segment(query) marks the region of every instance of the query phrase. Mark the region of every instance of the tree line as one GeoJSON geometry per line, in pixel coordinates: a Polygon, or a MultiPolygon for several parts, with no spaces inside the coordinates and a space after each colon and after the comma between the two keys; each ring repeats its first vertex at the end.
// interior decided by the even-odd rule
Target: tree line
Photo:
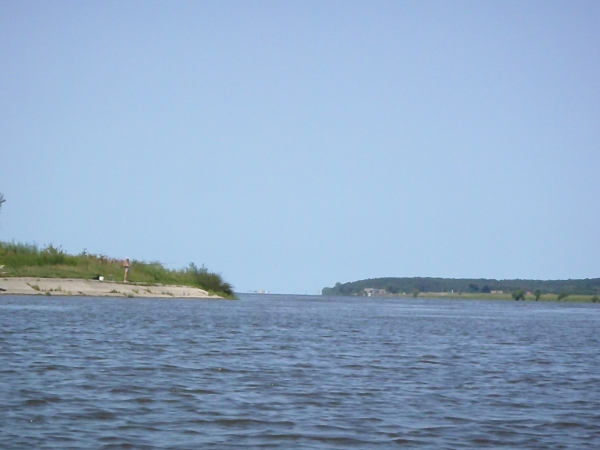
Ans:
{"type": "Polygon", "coordinates": [[[498,290],[507,293],[516,292],[520,290],[524,292],[538,292],[542,294],[595,295],[600,293],[600,278],[586,279],[552,280],[535,280],[519,279],[507,280],[485,279],[464,279],[442,278],[413,277],[398,278],[376,278],[344,283],[337,282],[333,287],[324,287],[321,295],[365,295],[365,289],[378,289],[390,294],[412,294],[416,292],[449,293],[491,293],[498,290]]]}

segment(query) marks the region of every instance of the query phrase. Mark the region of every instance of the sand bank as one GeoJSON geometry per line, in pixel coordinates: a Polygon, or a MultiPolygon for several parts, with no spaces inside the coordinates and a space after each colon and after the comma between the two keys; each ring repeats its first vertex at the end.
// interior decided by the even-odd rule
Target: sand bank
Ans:
{"type": "Polygon", "coordinates": [[[170,285],[160,285],[152,286],[141,284],[79,279],[20,277],[0,278],[0,295],[43,295],[119,297],[178,298],[222,298],[215,295],[209,295],[207,291],[198,288],[170,285]]]}

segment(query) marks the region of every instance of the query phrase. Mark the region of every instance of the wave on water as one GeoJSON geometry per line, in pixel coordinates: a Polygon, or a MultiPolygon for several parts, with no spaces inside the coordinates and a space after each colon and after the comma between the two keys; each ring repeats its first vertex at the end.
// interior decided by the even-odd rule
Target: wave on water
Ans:
{"type": "Polygon", "coordinates": [[[240,302],[193,302],[175,299],[106,299],[81,306],[77,298],[3,297],[0,301],[0,448],[76,449],[85,448],[187,449],[192,448],[382,448],[405,447],[460,449],[465,448],[600,448],[600,335],[600,309],[596,305],[530,304],[525,308],[512,302],[492,302],[407,299],[401,301],[289,296],[241,296],[240,302]]]}

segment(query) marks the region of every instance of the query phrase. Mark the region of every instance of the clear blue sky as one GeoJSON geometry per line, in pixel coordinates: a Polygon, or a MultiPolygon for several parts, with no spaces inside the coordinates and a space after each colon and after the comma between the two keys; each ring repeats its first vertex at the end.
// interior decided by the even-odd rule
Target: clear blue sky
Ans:
{"type": "Polygon", "coordinates": [[[600,277],[600,1],[88,1],[0,1],[0,190],[7,200],[0,213],[0,240],[60,245],[69,252],[87,251],[117,257],[160,261],[173,268],[193,262],[223,274],[241,292],[263,289],[279,293],[315,293],[335,283],[382,276],[409,276],[561,279],[600,277]]]}

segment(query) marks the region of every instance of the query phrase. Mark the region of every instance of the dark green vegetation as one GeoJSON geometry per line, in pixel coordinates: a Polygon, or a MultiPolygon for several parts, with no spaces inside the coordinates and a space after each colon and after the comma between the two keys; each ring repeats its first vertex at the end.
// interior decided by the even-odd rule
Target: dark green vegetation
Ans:
{"type": "Polygon", "coordinates": [[[560,300],[575,296],[597,296],[600,292],[600,278],[572,280],[511,280],[477,279],[421,278],[375,278],[346,283],[337,283],[333,288],[323,288],[322,295],[368,295],[370,289],[381,290],[386,290],[376,295],[412,295],[421,293],[446,295],[450,296],[459,295],[467,297],[492,298],[513,298],[517,300],[523,300],[528,297],[537,300],[550,298],[560,300]]]}
{"type": "MultiPolygon", "coordinates": [[[[80,255],[71,255],[56,247],[49,245],[42,249],[30,244],[10,243],[0,242],[0,265],[4,265],[4,277],[68,278],[85,279],[92,279],[102,276],[107,280],[123,281],[124,271],[122,260],[88,253],[84,250],[80,255]]],[[[220,274],[213,273],[203,268],[199,268],[192,263],[187,268],[176,270],[168,269],[158,262],[144,262],[133,260],[130,267],[129,281],[136,283],[183,285],[197,287],[206,290],[210,293],[229,298],[235,298],[232,285],[224,280],[220,274]]]]}
{"type": "Polygon", "coordinates": [[[518,301],[520,300],[524,300],[525,298],[526,293],[523,289],[519,289],[516,291],[512,292],[512,294],[511,294],[514,300],[518,301]]]}

